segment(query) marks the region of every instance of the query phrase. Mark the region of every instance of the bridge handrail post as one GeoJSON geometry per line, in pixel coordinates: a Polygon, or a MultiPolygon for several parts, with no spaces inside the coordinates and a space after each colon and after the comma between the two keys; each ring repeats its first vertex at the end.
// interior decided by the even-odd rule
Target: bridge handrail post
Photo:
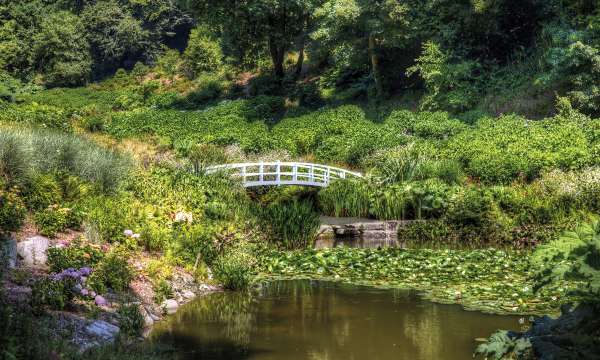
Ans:
{"type": "Polygon", "coordinates": [[[298,164],[296,163],[294,163],[292,173],[293,173],[292,178],[293,176],[293,181],[296,182],[298,178],[298,164]]]}
{"type": "Polygon", "coordinates": [[[264,180],[264,164],[261,160],[259,167],[259,182],[261,182],[261,184],[264,180]]]}
{"type": "Polygon", "coordinates": [[[281,183],[281,166],[280,161],[277,161],[276,168],[276,179],[277,185],[280,185],[281,183]]]}

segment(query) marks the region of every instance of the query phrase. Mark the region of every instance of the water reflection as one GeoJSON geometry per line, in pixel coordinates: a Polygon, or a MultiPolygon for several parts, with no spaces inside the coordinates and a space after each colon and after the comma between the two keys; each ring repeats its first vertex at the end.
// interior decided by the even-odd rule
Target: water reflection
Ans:
{"type": "Polygon", "coordinates": [[[469,359],[476,344],[474,338],[487,336],[497,328],[518,329],[518,318],[488,315],[463,311],[457,306],[435,304],[421,300],[416,294],[406,291],[382,290],[323,282],[305,281],[279,281],[266,286],[250,295],[242,293],[218,293],[195,301],[185,306],[168,321],[158,325],[153,332],[153,340],[175,346],[186,359],[303,359],[325,360],[342,359],[346,360],[361,359],[469,359]]]}

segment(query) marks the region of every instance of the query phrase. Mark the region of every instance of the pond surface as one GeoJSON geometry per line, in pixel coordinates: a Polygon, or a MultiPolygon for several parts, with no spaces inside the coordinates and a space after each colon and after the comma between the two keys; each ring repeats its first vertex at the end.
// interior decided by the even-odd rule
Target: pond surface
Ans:
{"type": "Polygon", "coordinates": [[[153,341],[175,347],[184,359],[254,359],[258,360],[285,359],[338,360],[393,359],[397,360],[470,359],[477,344],[476,338],[487,337],[498,328],[519,330],[518,317],[490,315],[462,310],[460,306],[436,304],[423,300],[414,292],[399,290],[386,290],[327,282],[295,280],[273,282],[252,294],[229,292],[212,294],[185,305],[173,316],[155,327],[151,337],[153,341]]]}

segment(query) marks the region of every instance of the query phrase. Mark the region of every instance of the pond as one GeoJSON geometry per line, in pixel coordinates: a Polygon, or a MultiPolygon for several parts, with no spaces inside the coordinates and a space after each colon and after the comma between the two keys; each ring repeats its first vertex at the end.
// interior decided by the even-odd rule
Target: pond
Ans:
{"type": "Polygon", "coordinates": [[[476,338],[487,337],[498,328],[519,330],[519,317],[490,315],[462,310],[460,306],[437,304],[421,299],[415,292],[402,290],[387,290],[329,282],[302,280],[275,281],[251,293],[228,292],[211,294],[185,305],[174,315],[155,327],[151,335],[152,341],[174,347],[184,359],[250,359],[263,360],[278,359],[347,360],[372,359],[419,360],[444,359],[449,360],[470,359],[477,344],[476,338]]]}

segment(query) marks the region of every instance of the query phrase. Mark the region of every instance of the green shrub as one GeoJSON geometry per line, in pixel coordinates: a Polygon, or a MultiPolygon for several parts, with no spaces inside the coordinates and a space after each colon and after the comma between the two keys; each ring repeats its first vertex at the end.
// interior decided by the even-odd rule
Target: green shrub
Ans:
{"type": "Polygon", "coordinates": [[[194,108],[216,99],[222,95],[225,87],[224,80],[219,75],[207,74],[201,74],[195,82],[198,84],[195,90],[188,94],[184,99],[188,106],[194,108]]]}
{"type": "Polygon", "coordinates": [[[248,256],[239,251],[234,250],[218,258],[212,265],[212,270],[216,279],[225,289],[234,290],[242,290],[248,287],[252,278],[252,265],[249,260],[248,256]]]}
{"type": "Polygon", "coordinates": [[[396,184],[388,186],[375,187],[370,195],[370,204],[369,213],[378,219],[387,220],[399,220],[406,219],[407,213],[410,203],[409,195],[405,186],[400,184],[396,184]]]}
{"type": "Polygon", "coordinates": [[[189,77],[192,78],[197,76],[204,72],[217,72],[222,66],[223,55],[219,41],[215,37],[205,26],[199,26],[192,30],[189,38],[188,45],[183,54],[184,64],[189,77]]]}
{"type": "Polygon", "coordinates": [[[188,156],[193,165],[195,174],[201,174],[207,166],[225,164],[227,161],[227,156],[223,148],[212,144],[195,144],[189,151],[188,156]]]}
{"type": "Polygon", "coordinates": [[[589,143],[583,131],[576,121],[556,118],[539,121],[530,121],[514,116],[505,116],[497,119],[481,119],[472,130],[463,132],[452,138],[449,144],[449,150],[455,158],[464,164],[467,174],[478,178],[489,183],[509,183],[519,178],[532,179],[538,177],[543,171],[555,168],[566,169],[578,169],[591,163],[591,157],[589,143]]]}
{"type": "Polygon", "coordinates": [[[133,270],[127,262],[127,252],[121,249],[115,249],[108,253],[97,265],[89,279],[89,286],[98,293],[104,293],[109,289],[116,292],[123,292],[127,290],[131,281],[133,280],[134,274],[133,270]]]}
{"type": "Polygon", "coordinates": [[[49,206],[58,204],[62,201],[62,197],[60,187],[55,177],[51,175],[40,175],[42,174],[32,177],[24,193],[25,199],[28,207],[32,210],[42,211],[48,208],[49,206]]]}
{"type": "Polygon", "coordinates": [[[96,247],[88,244],[82,245],[76,242],[69,246],[60,248],[56,247],[49,248],[47,252],[48,259],[47,261],[50,271],[57,273],[66,269],[71,268],[78,269],[86,267],[94,268],[104,257],[104,253],[96,247]]]}
{"type": "Polygon", "coordinates": [[[320,225],[319,217],[312,207],[312,204],[302,201],[290,201],[292,202],[274,203],[266,207],[261,215],[264,226],[270,229],[273,241],[280,244],[287,249],[299,249],[311,247],[315,239],[315,237],[320,225]]]}
{"type": "Polygon", "coordinates": [[[170,284],[164,279],[160,279],[153,284],[154,296],[154,301],[159,304],[165,300],[173,298],[173,290],[170,284]]]}
{"type": "Polygon", "coordinates": [[[71,300],[73,296],[72,292],[67,288],[71,285],[75,285],[67,282],[59,281],[55,281],[49,277],[42,277],[33,283],[32,288],[31,303],[34,313],[41,314],[43,311],[45,306],[49,306],[51,309],[60,310],[64,309],[71,300]]]}
{"type": "Polygon", "coordinates": [[[83,128],[90,132],[100,132],[104,130],[105,124],[105,120],[103,116],[95,115],[93,116],[86,117],[82,120],[82,124],[81,124],[83,128]]]}
{"type": "Polygon", "coordinates": [[[436,220],[418,221],[412,222],[398,227],[398,239],[401,244],[406,244],[408,248],[412,248],[420,246],[444,246],[450,244],[452,244],[455,239],[452,235],[452,229],[444,220],[434,219],[436,220]]]}
{"type": "Polygon", "coordinates": [[[4,188],[0,179],[0,236],[5,232],[18,231],[23,224],[27,212],[24,204],[22,200],[19,196],[17,188],[4,189],[4,188]]]}
{"type": "Polygon", "coordinates": [[[131,203],[130,199],[119,199],[104,197],[90,198],[86,203],[87,215],[84,221],[86,229],[92,231],[97,234],[102,241],[111,243],[124,239],[123,232],[131,227],[131,203]]]}
{"type": "Polygon", "coordinates": [[[494,199],[493,193],[488,189],[472,186],[461,188],[450,197],[448,209],[445,214],[445,218],[459,233],[459,237],[463,243],[475,245],[486,243],[494,243],[499,244],[510,241],[510,231],[513,225],[512,220],[502,213],[494,199]]]}
{"type": "Polygon", "coordinates": [[[137,337],[141,336],[143,328],[145,323],[144,318],[140,310],[140,305],[134,304],[124,304],[119,307],[117,311],[118,318],[119,322],[120,333],[130,337],[137,337]]]}
{"type": "Polygon", "coordinates": [[[35,103],[25,104],[20,105],[12,104],[4,106],[0,112],[0,122],[11,123],[11,122],[29,125],[41,128],[64,131],[65,132],[72,132],[72,126],[70,122],[71,113],[63,108],[47,105],[42,105],[35,103]]]}
{"type": "Polygon", "coordinates": [[[54,237],[58,232],[62,232],[67,229],[68,225],[68,221],[67,219],[71,210],[66,208],[61,208],[57,205],[50,205],[47,209],[39,211],[34,216],[36,224],[39,230],[42,235],[50,237],[54,237]]]}

